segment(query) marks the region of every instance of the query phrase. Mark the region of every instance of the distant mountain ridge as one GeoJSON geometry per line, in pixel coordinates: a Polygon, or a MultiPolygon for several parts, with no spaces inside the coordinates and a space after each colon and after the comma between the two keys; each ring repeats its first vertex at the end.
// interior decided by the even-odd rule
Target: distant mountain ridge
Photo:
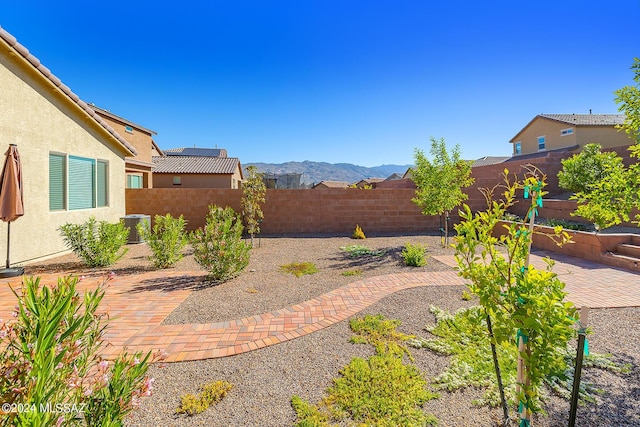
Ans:
{"type": "Polygon", "coordinates": [[[334,164],[325,162],[306,161],[300,162],[291,161],[279,164],[269,163],[248,163],[244,165],[245,168],[249,166],[256,166],[259,172],[279,174],[297,173],[302,174],[301,181],[306,184],[314,184],[323,181],[342,181],[350,183],[356,182],[368,178],[386,178],[394,173],[403,175],[411,165],[396,165],[392,164],[369,167],[360,166],[348,163],[338,163],[334,164]]]}

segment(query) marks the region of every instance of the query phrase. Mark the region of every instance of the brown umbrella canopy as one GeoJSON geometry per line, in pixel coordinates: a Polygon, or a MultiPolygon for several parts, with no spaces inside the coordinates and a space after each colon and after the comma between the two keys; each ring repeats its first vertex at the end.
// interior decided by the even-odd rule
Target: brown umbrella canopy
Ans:
{"type": "Polygon", "coordinates": [[[22,185],[22,176],[20,158],[16,145],[11,144],[5,155],[6,157],[3,171],[0,177],[0,220],[7,222],[11,222],[24,215],[22,185]]]}

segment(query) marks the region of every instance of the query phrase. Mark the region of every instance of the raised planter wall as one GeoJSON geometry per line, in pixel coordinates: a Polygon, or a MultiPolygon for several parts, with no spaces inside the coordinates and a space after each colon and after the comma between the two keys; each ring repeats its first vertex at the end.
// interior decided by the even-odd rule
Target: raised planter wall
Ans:
{"type": "MultiPolygon", "coordinates": [[[[607,252],[614,251],[617,245],[620,243],[630,242],[632,235],[620,233],[618,234],[598,234],[591,232],[585,232],[569,230],[565,230],[571,237],[572,242],[559,247],[549,236],[555,235],[552,227],[536,225],[532,245],[536,248],[605,264],[617,266],[633,270],[637,270],[638,266],[632,266],[622,265],[618,262],[612,263],[612,260],[606,256],[607,252]]],[[[503,226],[509,222],[501,222],[494,231],[495,237],[506,234],[506,230],[503,226]]]]}

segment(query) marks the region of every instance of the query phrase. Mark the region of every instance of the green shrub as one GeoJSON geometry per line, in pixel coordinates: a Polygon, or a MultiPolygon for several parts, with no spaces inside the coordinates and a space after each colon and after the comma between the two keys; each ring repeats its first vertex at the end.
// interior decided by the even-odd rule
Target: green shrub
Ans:
{"type": "Polygon", "coordinates": [[[590,228],[585,224],[573,221],[568,221],[560,219],[555,219],[551,218],[544,221],[544,225],[551,227],[561,226],[564,229],[578,231],[586,231],[590,228]]]}
{"type": "Polygon", "coordinates": [[[304,275],[308,275],[315,274],[318,270],[314,263],[308,262],[295,262],[297,263],[292,263],[280,266],[280,271],[293,274],[297,277],[300,277],[304,275]]]}
{"type": "Polygon", "coordinates": [[[425,256],[426,246],[420,245],[414,245],[407,243],[401,254],[404,261],[407,266],[420,267],[426,265],[427,262],[425,256]]]}
{"type": "Polygon", "coordinates": [[[517,221],[521,221],[522,219],[521,217],[515,214],[507,212],[505,212],[503,216],[503,220],[517,222],[517,221]]]}
{"type": "Polygon", "coordinates": [[[250,254],[250,247],[242,239],[243,225],[233,209],[229,207],[222,209],[212,204],[209,208],[204,229],[199,229],[193,232],[190,239],[194,252],[195,261],[208,271],[211,278],[217,281],[227,280],[237,275],[248,266],[250,254]]]}
{"type": "Polygon", "coordinates": [[[356,227],[351,237],[354,239],[365,239],[366,237],[364,233],[359,225],[356,225],[356,227]]]}
{"type": "Polygon", "coordinates": [[[354,258],[365,256],[383,256],[386,252],[384,249],[380,250],[374,250],[363,245],[347,245],[349,246],[340,247],[341,250],[347,252],[349,257],[354,258]]]}
{"type": "Polygon", "coordinates": [[[362,275],[362,271],[359,269],[355,269],[351,270],[348,270],[341,273],[341,275],[346,277],[353,276],[360,276],[362,275]]]}
{"type": "Polygon", "coordinates": [[[181,214],[179,218],[174,218],[169,214],[163,216],[157,214],[154,218],[154,226],[151,230],[147,221],[137,225],[137,230],[140,235],[152,250],[152,255],[148,258],[156,268],[167,268],[176,264],[182,257],[181,251],[187,243],[188,240],[184,231],[186,226],[186,221],[181,214]]]}
{"type": "Polygon", "coordinates": [[[129,249],[123,247],[127,242],[129,234],[129,229],[125,227],[123,220],[116,223],[109,223],[105,221],[96,221],[95,217],[91,216],[84,224],[77,224],[67,223],[59,228],[65,244],[70,249],[90,267],[105,267],[113,264],[123,256],[129,249]]]}
{"type": "Polygon", "coordinates": [[[0,402],[11,405],[39,408],[31,411],[8,411],[0,416],[0,426],[100,425],[109,426],[122,425],[126,416],[139,404],[141,397],[151,395],[153,380],[146,375],[150,363],[161,358],[150,353],[121,354],[113,363],[102,360],[97,353],[104,344],[102,336],[106,328],[107,314],[99,314],[98,307],[104,295],[104,286],[100,285],[85,292],[82,299],[76,290],[77,277],[60,278],[54,287],[41,286],[39,278],[25,277],[20,291],[12,290],[18,301],[12,321],[0,322],[0,387],[0,402]],[[69,411],[41,410],[48,404],[63,404],[69,411]],[[83,419],[75,419],[79,412],[83,412],[83,419]]]}
{"type": "Polygon", "coordinates": [[[209,406],[214,405],[224,398],[233,387],[233,385],[225,381],[218,381],[205,385],[202,390],[198,395],[188,394],[181,396],[181,405],[176,409],[176,413],[181,414],[186,414],[190,416],[201,413],[206,410],[209,406]]]}

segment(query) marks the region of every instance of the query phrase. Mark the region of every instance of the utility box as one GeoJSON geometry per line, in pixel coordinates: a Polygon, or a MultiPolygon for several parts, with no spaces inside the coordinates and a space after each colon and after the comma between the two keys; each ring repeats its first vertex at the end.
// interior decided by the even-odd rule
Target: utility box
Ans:
{"type": "Polygon", "coordinates": [[[146,221],[148,229],[150,226],[150,215],[138,214],[131,214],[125,216],[121,218],[124,222],[125,227],[129,227],[129,233],[128,242],[126,242],[130,244],[135,243],[143,243],[144,239],[139,235],[137,228],[137,224],[143,223],[146,221]]]}

